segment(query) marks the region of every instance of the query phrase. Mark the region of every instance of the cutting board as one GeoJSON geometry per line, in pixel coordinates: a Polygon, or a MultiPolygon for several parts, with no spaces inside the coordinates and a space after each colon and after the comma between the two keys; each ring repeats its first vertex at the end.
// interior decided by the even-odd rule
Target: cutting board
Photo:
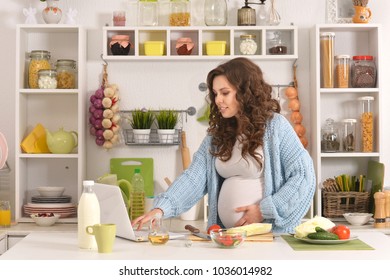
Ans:
{"type": "Polygon", "coordinates": [[[385,170],[384,164],[377,161],[372,161],[372,160],[368,162],[368,164],[367,179],[372,180],[372,185],[370,198],[369,207],[370,212],[374,214],[375,210],[374,200],[373,196],[376,192],[381,191],[383,191],[384,178],[384,174],[385,170]]]}
{"type": "MultiPolygon", "coordinates": [[[[257,235],[247,237],[245,241],[248,242],[272,242],[274,238],[273,233],[271,232],[269,233],[268,233],[257,235]]],[[[190,240],[195,241],[207,241],[205,242],[211,241],[199,237],[192,234],[190,234],[189,237],[190,240]]]]}
{"type": "Polygon", "coordinates": [[[132,177],[136,168],[139,168],[144,179],[145,185],[145,196],[154,196],[154,175],[153,158],[112,158],[110,161],[110,173],[117,174],[118,180],[125,179],[131,182],[132,177]]]}

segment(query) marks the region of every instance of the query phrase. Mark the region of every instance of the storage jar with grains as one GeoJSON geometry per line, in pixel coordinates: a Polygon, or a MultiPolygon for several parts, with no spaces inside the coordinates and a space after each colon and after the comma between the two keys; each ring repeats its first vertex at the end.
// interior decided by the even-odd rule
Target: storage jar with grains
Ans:
{"type": "Polygon", "coordinates": [[[352,67],[351,65],[352,79],[352,87],[357,88],[374,88],[376,85],[376,68],[373,56],[353,56],[352,67]]]}
{"type": "Polygon", "coordinates": [[[361,143],[362,147],[361,148],[362,152],[373,152],[374,146],[374,122],[373,105],[374,97],[370,96],[359,97],[360,109],[360,121],[361,139],[361,143]]]}
{"type": "Polygon", "coordinates": [[[326,121],[325,125],[322,130],[321,149],[322,152],[338,152],[340,149],[340,141],[339,132],[337,127],[335,124],[333,119],[329,118],[326,121]]]}
{"type": "Polygon", "coordinates": [[[170,7],[169,22],[170,26],[190,26],[191,10],[191,5],[189,0],[170,0],[170,7]]]}
{"type": "Polygon", "coordinates": [[[38,87],[41,89],[56,89],[57,87],[57,72],[54,70],[39,70],[38,75],[38,87]]]}
{"type": "Polygon", "coordinates": [[[69,59],[59,59],[61,60],[57,60],[56,64],[57,78],[58,83],[57,88],[60,89],[74,89],[76,84],[76,61],[69,59]]]}
{"type": "Polygon", "coordinates": [[[345,119],[342,121],[343,125],[343,151],[348,152],[352,152],[356,150],[356,126],[357,120],[355,119],[345,119]]]}
{"type": "Polygon", "coordinates": [[[244,55],[253,55],[256,53],[257,49],[257,44],[255,40],[256,39],[256,35],[249,34],[245,34],[240,36],[240,53],[244,55]]]}
{"type": "Polygon", "coordinates": [[[29,88],[35,89],[39,89],[38,82],[38,74],[39,70],[47,70],[51,69],[51,66],[49,61],[50,59],[50,53],[49,51],[41,50],[33,50],[30,54],[30,59],[28,71],[28,84],[29,88]]]}
{"type": "Polygon", "coordinates": [[[335,33],[331,32],[324,32],[320,34],[320,54],[321,76],[321,88],[334,88],[334,49],[335,33]]]}
{"type": "Polygon", "coordinates": [[[336,87],[339,88],[348,88],[349,86],[350,72],[350,56],[348,55],[339,55],[335,56],[335,69],[336,87]]]}

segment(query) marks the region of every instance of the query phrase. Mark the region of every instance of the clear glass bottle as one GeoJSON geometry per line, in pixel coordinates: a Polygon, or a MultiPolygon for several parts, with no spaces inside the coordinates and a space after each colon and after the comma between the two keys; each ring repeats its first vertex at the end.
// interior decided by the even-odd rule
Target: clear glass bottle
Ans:
{"type": "Polygon", "coordinates": [[[348,55],[339,55],[335,56],[335,77],[336,87],[339,88],[347,88],[349,87],[350,73],[350,56],[348,55]]]}
{"type": "Polygon", "coordinates": [[[256,39],[256,35],[249,34],[245,34],[240,36],[240,53],[244,55],[253,55],[256,53],[257,49],[257,44],[255,40],[256,39]]]}
{"type": "Polygon", "coordinates": [[[360,105],[360,113],[361,147],[361,152],[373,152],[374,148],[374,120],[373,105],[374,97],[370,96],[366,96],[358,98],[360,105]]]}
{"type": "Polygon", "coordinates": [[[204,9],[204,16],[205,24],[208,26],[225,26],[227,23],[227,5],[226,0],[205,0],[204,9]]]}
{"type": "Polygon", "coordinates": [[[191,5],[189,0],[170,0],[170,4],[169,25],[172,26],[190,26],[191,18],[191,5]]]}
{"type": "Polygon", "coordinates": [[[288,51],[286,42],[284,40],[280,31],[274,31],[273,34],[273,38],[269,40],[268,45],[268,53],[271,55],[283,55],[287,54],[288,51]]]}
{"type": "Polygon", "coordinates": [[[357,120],[355,119],[345,119],[342,121],[343,125],[343,151],[348,152],[352,152],[356,151],[356,139],[357,141],[356,134],[356,126],[357,120]]]}
{"type": "Polygon", "coordinates": [[[38,87],[41,89],[56,89],[57,87],[57,72],[54,70],[39,70],[38,73],[38,87]]]}
{"type": "Polygon", "coordinates": [[[158,8],[158,1],[156,0],[139,0],[138,3],[138,25],[141,26],[157,26],[158,24],[159,9],[158,8]]]}
{"type": "Polygon", "coordinates": [[[138,167],[134,171],[133,178],[132,176],[131,184],[133,188],[131,205],[131,209],[130,211],[132,220],[133,220],[140,216],[144,214],[145,210],[145,189],[143,176],[141,175],[141,171],[138,167]]]}
{"type": "Polygon", "coordinates": [[[162,245],[167,243],[169,239],[169,234],[168,230],[164,227],[162,215],[159,213],[154,216],[154,217],[150,222],[148,237],[148,240],[154,245],[162,245]]]}
{"type": "Polygon", "coordinates": [[[96,249],[97,247],[96,241],[94,235],[87,234],[86,229],[87,226],[92,226],[100,223],[100,207],[98,199],[95,193],[92,188],[94,181],[90,180],[84,180],[83,183],[83,191],[78,204],[77,216],[78,220],[78,242],[79,248],[86,249],[96,249]]]}
{"type": "Polygon", "coordinates": [[[267,8],[266,10],[265,0],[259,0],[262,2],[260,3],[259,4],[259,19],[258,24],[261,26],[265,26],[267,25],[268,15],[267,8]]]}
{"type": "Polygon", "coordinates": [[[47,70],[51,69],[50,60],[50,53],[49,51],[41,50],[33,50],[30,54],[30,58],[28,76],[28,84],[29,88],[35,89],[39,89],[38,82],[38,74],[39,70],[47,70]]]}
{"type": "Polygon", "coordinates": [[[326,121],[325,125],[322,130],[321,149],[322,152],[338,152],[340,149],[340,141],[339,132],[337,127],[335,124],[333,119],[329,118],[326,121]]]}
{"type": "Polygon", "coordinates": [[[353,59],[351,67],[351,83],[352,87],[357,88],[374,88],[376,85],[376,68],[373,56],[353,56],[353,59]]]}
{"type": "Polygon", "coordinates": [[[280,24],[281,20],[281,18],[275,7],[275,0],[271,0],[271,4],[268,21],[268,25],[272,26],[276,26],[280,24]]]}
{"type": "Polygon", "coordinates": [[[57,60],[56,64],[57,78],[58,84],[57,88],[60,89],[74,89],[76,85],[76,62],[75,60],[67,59],[59,59],[61,60],[57,60]]]}
{"type": "Polygon", "coordinates": [[[324,32],[320,34],[320,48],[321,82],[321,88],[334,88],[334,47],[335,33],[331,32],[324,32]]]}

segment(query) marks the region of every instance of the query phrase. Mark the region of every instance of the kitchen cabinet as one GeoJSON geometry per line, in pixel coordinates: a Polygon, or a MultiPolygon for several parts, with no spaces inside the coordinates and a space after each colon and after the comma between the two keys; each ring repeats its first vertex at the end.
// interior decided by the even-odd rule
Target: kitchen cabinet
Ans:
{"type": "Polygon", "coordinates": [[[38,186],[62,186],[66,188],[64,194],[72,197],[72,202],[77,202],[81,193],[82,181],[85,177],[85,145],[84,141],[86,128],[86,99],[84,95],[86,88],[85,76],[86,72],[86,31],[81,27],[76,25],[46,24],[28,25],[17,25],[16,34],[16,68],[15,147],[15,217],[16,221],[24,221],[23,205],[31,201],[31,197],[38,194],[35,189],[38,186]],[[48,50],[51,54],[50,64],[54,67],[53,63],[59,59],[71,59],[76,61],[76,85],[74,89],[33,89],[28,87],[28,71],[29,53],[34,50],[48,50]],[[52,132],[62,128],[67,131],[75,131],[78,135],[78,146],[72,153],[66,154],[36,153],[24,153],[20,146],[23,140],[32,130],[39,123],[52,132]]]}
{"type": "MultiPolygon", "coordinates": [[[[319,216],[322,213],[321,194],[322,183],[328,178],[332,178],[342,174],[354,175],[367,174],[368,162],[369,160],[381,161],[381,149],[382,143],[380,134],[382,125],[381,108],[381,97],[382,93],[381,86],[382,81],[381,76],[381,67],[382,63],[381,52],[381,26],[376,24],[319,24],[312,29],[311,36],[311,80],[313,97],[311,101],[313,110],[312,123],[312,144],[313,149],[312,153],[318,181],[315,202],[316,212],[319,216]],[[362,55],[369,55],[374,57],[377,70],[376,88],[353,88],[350,86],[347,88],[321,88],[321,79],[320,34],[324,32],[332,32],[335,34],[334,55],[341,55],[346,54],[351,56],[362,55]],[[360,119],[358,99],[364,96],[370,96],[374,98],[372,106],[374,115],[374,150],[371,152],[361,152],[361,145],[357,145],[357,149],[352,152],[343,152],[341,148],[334,152],[325,152],[321,151],[321,140],[322,134],[321,129],[325,124],[326,119],[331,118],[339,125],[343,119],[357,119],[357,127],[360,128],[360,119]]],[[[359,128],[358,130],[356,143],[359,143],[359,128]]]]}
{"type": "Polygon", "coordinates": [[[109,27],[103,27],[103,58],[107,60],[190,60],[199,60],[203,59],[212,60],[216,60],[227,59],[242,55],[240,52],[240,36],[246,34],[251,34],[256,36],[257,49],[255,55],[247,55],[248,58],[257,59],[275,60],[298,59],[298,53],[297,26],[280,26],[276,27],[272,26],[218,26],[211,27],[201,26],[171,27],[115,27],[111,26],[109,27]],[[110,44],[111,38],[116,35],[125,35],[129,36],[132,46],[128,55],[113,55],[110,48],[110,44]],[[224,56],[211,56],[206,54],[206,43],[209,41],[226,41],[226,51],[224,56]],[[162,56],[145,56],[144,45],[145,41],[160,41],[164,42],[164,52],[162,56]],[[191,38],[194,45],[191,55],[178,55],[176,51],[176,41],[182,37],[191,38]],[[270,49],[274,46],[275,42],[283,44],[287,49],[286,54],[270,54],[270,49]],[[279,37],[283,42],[277,41],[279,37]]]}
{"type": "Polygon", "coordinates": [[[6,234],[0,234],[0,255],[2,255],[7,249],[7,247],[6,234]]]}

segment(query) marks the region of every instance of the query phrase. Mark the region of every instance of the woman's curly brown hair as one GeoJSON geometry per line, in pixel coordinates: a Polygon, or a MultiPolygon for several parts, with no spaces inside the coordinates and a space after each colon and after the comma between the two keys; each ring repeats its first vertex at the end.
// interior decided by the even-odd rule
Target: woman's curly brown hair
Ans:
{"type": "Polygon", "coordinates": [[[272,118],[274,112],[280,112],[280,106],[278,102],[272,98],[272,87],[264,81],[262,72],[259,66],[248,59],[239,57],[222,64],[210,71],[207,77],[207,84],[209,93],[210,107],[209,126],[208,130],[209,134],[213,136],[212,144],[216,146],[216,150],[210,152],[223,161],[231,159],[233,147],[239,135],[244,136],[239,138],[242,144],[242,157],[245,158],[249,155],[256,159],[260,166],[262,161],[259,154],[255,152],[257,148],[263,146],[263,138],[267,121],[272,118]],[[218,108],[215,102],[215,95],[213,89],[213,83],[215,76],[224,75],[232,86],[237,90],[236,98],[240,106],[238,114],[240,117],[223,118],[218,108]]]}

